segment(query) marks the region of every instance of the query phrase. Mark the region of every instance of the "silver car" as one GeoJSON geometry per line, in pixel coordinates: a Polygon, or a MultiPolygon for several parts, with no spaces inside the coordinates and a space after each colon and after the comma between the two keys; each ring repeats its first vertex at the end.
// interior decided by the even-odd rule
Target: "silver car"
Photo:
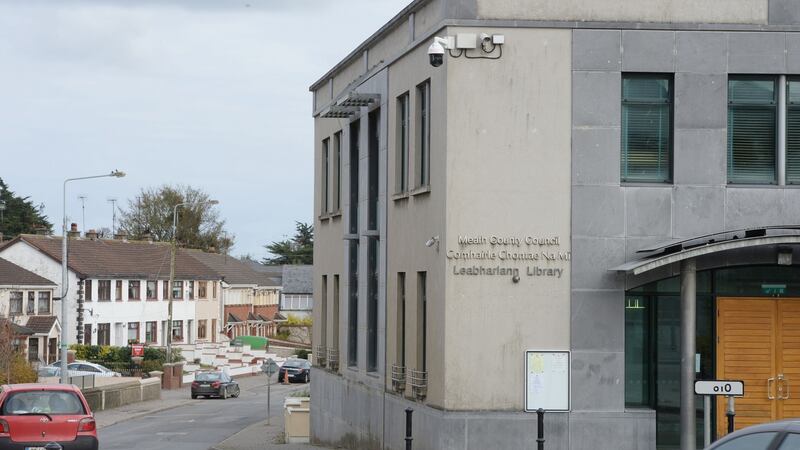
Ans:
{"type": "Polygon", "coordinates": [[[794,419],[751,426],[732,433],[712,444],[707,450],[800,450],[800,419],[794,419]]]}

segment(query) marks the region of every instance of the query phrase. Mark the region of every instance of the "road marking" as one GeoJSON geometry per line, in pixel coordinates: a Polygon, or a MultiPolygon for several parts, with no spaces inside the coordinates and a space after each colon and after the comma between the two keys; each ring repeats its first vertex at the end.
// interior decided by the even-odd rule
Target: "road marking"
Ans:
{"type": "Polygon", "coordinates": [[[187,432],[157,432],[156,435],[165,436],[170,436],[175,435],[175,436],[179,435],[181,436],[190,434],[187,432]]]}

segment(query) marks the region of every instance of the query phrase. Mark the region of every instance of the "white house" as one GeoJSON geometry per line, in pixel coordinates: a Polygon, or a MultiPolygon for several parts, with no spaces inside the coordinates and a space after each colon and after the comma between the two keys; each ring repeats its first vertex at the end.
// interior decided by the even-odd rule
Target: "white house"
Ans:
{"type": "Polygon", "coordinates": [[[25,335],[20,335],[16,338],[18,347],[26,352],[29,360],[33,362],[48,363],[55,361],[58,357],[58,347],[60,339],[60,325],[56,317],[53,313],[54,306],[53,301],[56,284],[38,275],[4,259],[0,258],[0,316],[8,318],[15,324],[24,327],[27,331],[25,335]]]}
{"type": "MultiPolygon", "coordinates": [[[[188,255],[186,250],[179,249],[176,256],[172,330],[167,330],[170,262],[170,249],[169,244],[121,240],[102,240],[92,233],[87,233],[88,237],[69,238],[68,285],[66,300],[69,305],[68,314],[69,342],[87,343],[99,345],[127,345],[131,340],[156,345],[165,345],[167,331],[172,333],[174,343],[192,343],[197,340],[216,341],[220,325],[219,274],[188,255]]],[[[61,293],[61,237],[32,235],[21,235],[0,249],[0,256],[55,283],[57,293],[61,293]]],[[[55,312],[60,316],[60,304],[55,312]]]]}

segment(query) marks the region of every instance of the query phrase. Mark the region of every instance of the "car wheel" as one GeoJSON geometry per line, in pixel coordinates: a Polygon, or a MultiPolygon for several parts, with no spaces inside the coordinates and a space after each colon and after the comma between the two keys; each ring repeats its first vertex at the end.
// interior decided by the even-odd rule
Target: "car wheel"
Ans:
{"type": "Polygon", "coordinates": [[[306,374],[304,378],[304,383],[309,383],[310,379],[309,374],[306,374]]]}
{"type": "Polygon", "coordinates": [[[221,398],[224,400],[228,398],[228,391],[227,387],[223,388],[222,389],[221,398]]]}
{"type": "Polygon", "coordinates": [[[198,397],[198,395],[194,394],[192,394],[191,397],[193,399],[197,399],[198,397]]]}
{"type": "Polygon", "coordinates": [[[240,389],[237,385],[235,388],[232,396],[235,398],[238,398],[240,395],[240,389]]]}

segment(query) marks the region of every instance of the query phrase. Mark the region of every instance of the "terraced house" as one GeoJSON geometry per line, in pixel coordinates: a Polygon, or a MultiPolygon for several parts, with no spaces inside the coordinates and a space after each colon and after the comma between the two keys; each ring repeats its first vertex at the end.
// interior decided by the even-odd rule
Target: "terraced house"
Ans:
{"type": "MultiPolygon", "coordinates": [[[[169,287],[170,257],[170,245],[163,243],[119,240],[100,240],[93,232],[84,237],[74,237],[69,240],[68,277],[69,282],[67,297],[71,305],[69,323],[70,342],[125,346],[131,341],[165,346],[167,333],[171,333],[173,344],[192,344],[198,341],[217,342],[222,307],[219,301],[221,275],[194,258],[185,250],[179,249],[176,256],[175,282],[169,287]],[[168,330],[168,302],[171,288],[173,297],[173,326],[168,330]]],[[[21,235],[0,249],[0,256],[44,278],[61,283],[61,238],[52,236],[21,235]]]]}
{"type": "MultiPolygon", "coordinates": [[[[315,165],[314,344],[318,357],[313,379],[312,439],[353,448],[404,448],[404,409],[414,408],[414,447],[443,449],[532,448],[537,436],[535,409],[544,408],[547,449],[693,448],[702,442],[703,402],[691,391],[695,379],[742,379],[746,395],[737,401],[736,427],[800,415],[800,397],[788,394],[800,386],[800,268],[793,256],[800,240],[800,5],[794,0],[591,0],[415,0],[312,85],[315,165]]],[[[711,405],[711,426],[716,437],[726,434],[722,399],[711,405]]]]}

